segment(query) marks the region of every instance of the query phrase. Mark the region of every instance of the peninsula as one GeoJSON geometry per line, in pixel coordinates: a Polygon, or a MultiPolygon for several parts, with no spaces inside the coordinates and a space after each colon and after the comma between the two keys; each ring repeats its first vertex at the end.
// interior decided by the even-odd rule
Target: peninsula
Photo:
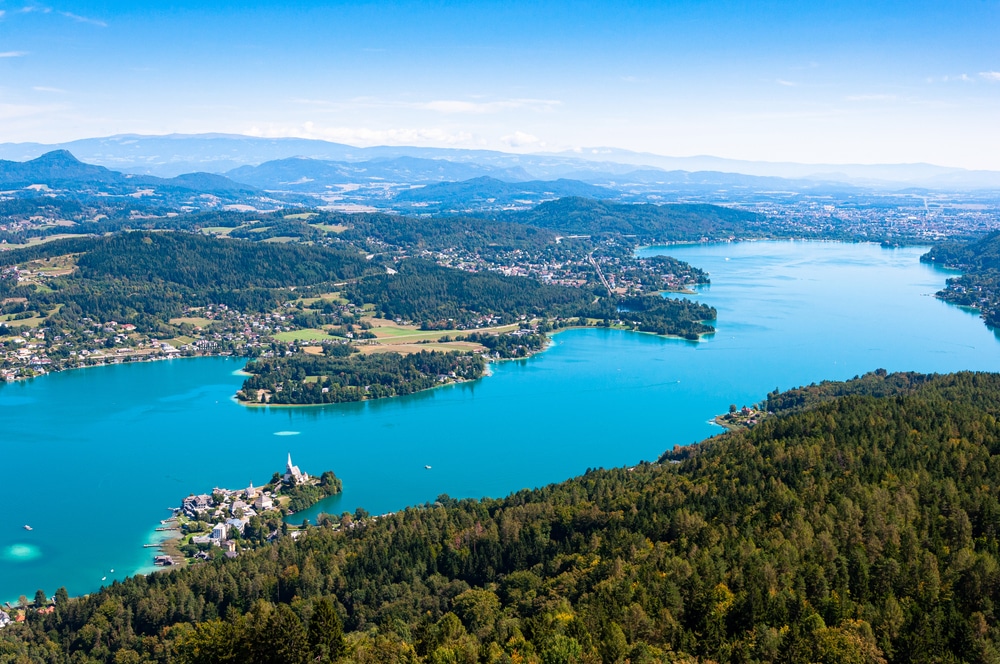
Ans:
{"type": "Polygon", "coordinates": [[[284,473],[275,472],[268,483],[256,488],[252,482],[245,489],[214,488],[210,494],[192,494],[183,499],[181,506],[175,509],[173,517],[164,522],[165,529],[176,534],[162,545],[165,552],[155,557],[156,565],[171,566],[194,560],[209,560],[219,556],[236,557],[240,552],[251,550],[288,532],[289,528],[283,518],[309,507],[328,497],[342,492],[342,481],[330,470],[318,476],[310,476],[294,464],[289,452],[284,473]]]}

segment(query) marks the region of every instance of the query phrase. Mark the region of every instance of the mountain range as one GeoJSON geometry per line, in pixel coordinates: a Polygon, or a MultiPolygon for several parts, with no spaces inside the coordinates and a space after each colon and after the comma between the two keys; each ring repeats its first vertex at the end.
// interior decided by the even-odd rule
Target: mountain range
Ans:
{"type": "MultiPolygon", "coordinates": [[[[332,162],[390,162],[384,166],[391,174],[414,168],[427,182],[435,179],[424,162],[392,162],[404,158],[472,165],[464,175],[445,174],[454,167],[437,164],[438,180],[457,180],[487,175],[506,180],[544,180],[571,178],[595,183],[639,171],[709,171],[730,174],[828,182],[882,189],[917,187],[945,190],[1000,189],[1000,172],[970,170],[926,164],[808,164],[735,160],[709,156],[673,157],[608,148],[587,148],[574,151],[545,154],[517,154],[486,150],[384,146],[362,148],[319,140],[295,138],[267,138],[222,134],[172,135],[157,136],[125,135],[83,139],[60,144],[16,143],[0,144],[0,158],[24,161],[58,149],[69,150],[83,161],[130,173],[169,177],[191,172],[227,173],[239,168],[298,157],[332,162]]],[[[383,168],[368,164],[365,169],[383,168]]]]}

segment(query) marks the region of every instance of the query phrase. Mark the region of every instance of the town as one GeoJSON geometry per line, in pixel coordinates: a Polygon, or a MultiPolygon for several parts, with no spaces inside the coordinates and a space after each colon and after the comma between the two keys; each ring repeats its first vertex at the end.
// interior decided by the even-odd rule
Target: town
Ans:
{"type": "Polygon", "coordinates": [[[241,552],[286,535],[296,539],[302,531],[285,523],[285,518],[343,490],[342,483],[331,470],[311,477],[294,464],[289,452],[284,472],[274,474],[267,484],[255,488],[252,482],[244,489],[214,488],[210,494],[192,494],[184,498],[180,507],[174,508],[172,517],[163,521],[157,530],[169,534],[166,540],[152,546],[163,551],[154,558],[155,564],[166,567],[199,560],[210,560],[219,555],[234,558],[241,552]]]}

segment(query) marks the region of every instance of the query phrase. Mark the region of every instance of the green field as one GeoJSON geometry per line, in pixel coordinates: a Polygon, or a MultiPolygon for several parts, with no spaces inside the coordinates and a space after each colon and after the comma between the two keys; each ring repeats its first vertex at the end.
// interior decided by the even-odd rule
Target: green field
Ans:
{"type": "Polygon", "coordinates": [[[515,324],[478,330],[425,330],[389,326],[377,327],[372,330],[376,335],[378,343],[409,343],[427,340],[437,340],[446,335],[453,337],[457,335],[464,335],[474,331],[495,334],[513,331],[519,327],[515,324]]]}
{"type": "Polygon", "coordinates": [[[308,328],[309,329],[296,330],[274,334],[273,338],[279,341],[285,342],[300,341],[321,341],[335,339],[337,338],[320,329],[308,328]]]}
{"type": "Polygon", "coordinates": [[[325,231],[329,233],[333,233],[335,234],[340,233],[348,229],[348,226],[341,225],[321,224],[315,224],[314,227],[325,231]]]}
{"type": "Polygon", "coordinates": [[[198,327],[206,327],[214,323],[214,320],[200,317],[180,317],[170,319],[169,323],[173,325],[188,324],[198,327]]]}
{"type": "Polygon", "coordinates": [[[301,213],[286,215],[283,217],[286,219],[307,220],[312,218],[318,216],[318,213],[312,212],[304,212],[306,213],[301,213]]]}

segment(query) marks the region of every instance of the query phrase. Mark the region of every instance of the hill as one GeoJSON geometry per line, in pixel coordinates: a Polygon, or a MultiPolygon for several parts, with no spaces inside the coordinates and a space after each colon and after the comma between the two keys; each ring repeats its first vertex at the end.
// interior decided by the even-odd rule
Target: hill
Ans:
{"type": "Polygon", "coordinates": [[[448,182],[405,190],[396,195],[393,202],[398,208],[419,207],[427,211],[442,212],[458,212],[472,210],[497,210],[513,208],[526,208],[542,202],[565,197],[606,198],[617,194],[610,189],[570,179],[560,179],[549,181],[506,182],[492,177],[481,177],[459,182],[448,182]]]}
{"type": "Polygon", "coordinates": [[[521,168],[502,168],[481,164],[467,164],[438,159],[429,159],[403,156],[390,159],[380,159],[357,162],[332,161],[303,158],[299,157],[269,161],[256,166],[244,166],[227,172],[226,177],[261,188],[314,192],[323,192],[337,185],[348,184],[437,182],[473,178],[486,174],[517,180],[528,179],[528,174],[521,168]]]}
{"type": "Polygon", "coordinates": [[[859,662],[989,662],[998,657],[994,608],[1000,597],[1000,465],[995,461],[1000,449],[1000,375],[965,374],[931,377],[886,397],[852,394],[850,382],[834,390],[843,395],[797,413],[767,419],[755,429],[716,437],[687,455],[668,455],[666,463],[591,472],[561,484],[493,500],[450,500],[373,519],[360,512],[312,529],[295,543],[289,536],[233,559],[126,581],[76,601],[58,595],[54,614],[29,613],[28,622],[0,630],[0,653],[55,662],[72,661],[282,662],[329,661],[360,662],[859,662]]]}
{"type": "Polygon", "coordinates": [[[765,233],[765,219],[756,213],[706,204],[624,204],[574,197],[543,203],[531,210],[509,214],[503,218],[523,224],[550,229],[570,234],[600,235],[613,233],[637,236],[640,240],[677,241],[699,241],[705,239],[728,239],[734,236],[748,236],[765,233]]]}

